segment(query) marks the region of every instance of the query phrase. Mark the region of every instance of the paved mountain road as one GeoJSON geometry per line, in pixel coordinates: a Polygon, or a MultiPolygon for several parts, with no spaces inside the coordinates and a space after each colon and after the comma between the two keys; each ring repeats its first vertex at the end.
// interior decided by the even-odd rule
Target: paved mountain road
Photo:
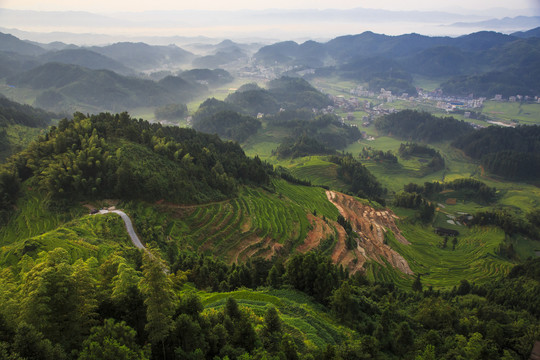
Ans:
{"type": "Polygon", "coordinates": [[[100,210],[97,214],[115,213],[121,216],[125,224],[127,232],[130,237],[132,242],[137,248],[146,250],[145,246],[142,244],[135,231],[132,224],[131,220],[127,214],[120,210],[100,210]]]}

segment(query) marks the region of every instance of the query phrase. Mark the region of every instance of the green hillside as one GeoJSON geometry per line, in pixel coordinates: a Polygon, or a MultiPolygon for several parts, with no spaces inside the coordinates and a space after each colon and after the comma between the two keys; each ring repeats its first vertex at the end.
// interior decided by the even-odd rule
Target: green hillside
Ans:
{"type": "Polygon", "coordinates": [[[55,63],[48,63],[22,73],[11,76],[7,79],[8,83],[19,88],[38,90],[39,94],[36,98],[37,105],[58,111],[86,106],[93,109],[104,110],[124,109],[145,106],[158,106],[181,101],[187,102],[200,91],[200,85],[193,85],[194,94],[186,93],[185,89],[174,91],[170,91],[153,81],[139,78],[123,76],[109,70],[93,70],[76,65],[55,63]]]}
{"type": "MultiPolygon", "coordinates": [[[[0,183],[3,226],[0,230],[0,353],[5,358],[74,359],[104,358],[112,353],[127,359],[240,359],[475,358],[480,353],[489,358],[526,358],[540,329],[538,322],[538,260],[515,266],[535,250],[535,243],[523,233],[507,234],[495,224],[470,227],[447,225],[447,215],[490,209],[490,201],[509,202],[510,187],[485,204],[473,199],[455,182],[451,191],[432,194],[429,198],[442,204],[430,225],[415,221],[415,210],[396,207],[397,220],[381,206],[355,197],[333,196],[322,187],[298,185],[306,181],[392,200],[367,169],[389,165],[381,162],[364,168],[356,154],[279,160],[285,170],[246,156],[238,144],[188,129],[166,127],[131,118],[126,114],[85,116],[79,113],[73,120],[62,120],[25,150],[9,158],[2,168],[0,183]],[[130,243],[123,221],[115,214],[85,215],[90,209],[113,205],[126,211],[148,251],[139,251],[130,243]],[[364,259],[357,246],[371,243],[367,236],[376,236],[382,219],[391,219],[375,254],[364,263],[365,274],[355,264],[364,259]],[[443,239],[432,230],[441,224],[460,231],[457,241],[442,246],[443,239]],[[407,262],[414,275],[407,275],[391,266],[395,256],[393,250],[407,262]],[[411,244],[400,241],[399,231],[411,244]],[[509,259],[510,243],[516,253],[509,259]]],[[[458,160],[447,156],[447,143],[425,147],[408,144],[404,149],[443,155],[446,166],[454,167],[458,160]]],[[[396,146],[396,154],[401,141],[385,141],[396,146]]],[[[398,162],[410,153],[396,156],[398,162]]]]}

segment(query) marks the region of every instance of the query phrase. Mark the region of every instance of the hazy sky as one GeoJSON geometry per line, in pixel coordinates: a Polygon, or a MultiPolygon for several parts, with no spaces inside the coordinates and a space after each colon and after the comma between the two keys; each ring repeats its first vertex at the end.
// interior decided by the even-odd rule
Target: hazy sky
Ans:
{"type": "MultiPolygon", "coordinates": [[[[24,34],[25,38],[37,41],[54,41],[56,33],[85,34],[114,36],[116,40],[121,36],[137,39],[143,36],[175,36],[194,37],[200,35],[213,38],[253,38],[290,40],[311,39],[327,39],[344,34],[356,34],[366,31],[395,35],[414,32],[426,35],[438,35],[457,36],[481,30],[492,30],[508,33],[525,30],[540,26],[540,22],[530,17],[527,22],[512,20],[486,24],[478,23],[487,20],[520,16],[540,16],[540,0],[314,0],[95,0],[0,0],[0,26],[8,31],[15,29],[33,33],[24,34]],[[357,8],[369,9],[392,10],[393,13],[374,11],[352,10],[357,8]],[[439,11],[446,14],[414,13],[410,11],[439,11]],[[100,16],[83,13],[64,14],[58,12],[70,11],[89,12],[100,16]],[[339,9],[332,13],[312,10],[339,9]],[[262,11],[275,8],[277,11],[262,11]],[[192,13],[184,10],[199,10],[192,13]],[[47,33],[54,33],[45,39],[47,33]],[[252,10],[245,13],[239,10],[252,10]],[[405,14],[397,11],[409,11],[405,14]]],[[[89,36],[84,41],[95,43],[114,40],[89,36]]],[[[83,41],[62,37],[61,41],[72,41],[76,43],[83,41]]]]}
{"type": "Polygon", "coordinates": [[[272,8],[325,9],[331,8],[342,9],[361,7],[397,10],[450,10],[458,8],[477,10],[499,7],[509,7],[515,9],[538,8],[540,0],[453,0],[449,1],[429,0],[290,0],[198,0],[192,1],[180,0],[154,0],[150,1],[116,0],[0,0],[0,7],[12,9],[37,10],[77,10],[99,12],[124,11],[169,10],[186,10],[190,9],[207,10],[272,9],[272,8]]]}

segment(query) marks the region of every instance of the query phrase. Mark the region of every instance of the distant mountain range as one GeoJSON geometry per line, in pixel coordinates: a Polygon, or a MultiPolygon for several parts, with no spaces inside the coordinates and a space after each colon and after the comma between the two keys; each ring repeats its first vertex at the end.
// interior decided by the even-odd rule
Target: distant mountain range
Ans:
{"type": "MultiPolygon", "coordinates": [[[[276,9],[254,10],[219,10],[147,11],[141,12],[129,11],[105,13],[52,11],[39,11],[0,9],[2,16],[2,26],[7,29],[33,30],[38,32],[26,38],[41,42],[62,41],[98,45],[117,42],[133,42],[134,38],[147,43],[164,45],[172,43],[182,45],[200,40],[187,40],[186,37],[195,37],[202,35],[219,39],[232,38],[241,42],[260,42],[254,39],[271,39],[330,38],[343,34],[357,33],[367,30],[392,34],[421,31],[429,35],[459,35],[473,31],[494,30],[507,33],[539,26],[537,9],[518,9],[514,6],[504,9],[485,9],[480,12],[463,11],[449,3],[446,11],[415,11],[389,10],[359,7],[347,9],[276,9]],[[149,28],[154,35],[147,36],[149,28]],[[121,34],[133,34],[131,38],[121,34]],[[91,24],[89,28],[80,24],[91,24]],[[171,33],[183,36],[170,36],[171,33]],[[165,36],[168,40],[158,39],[165,36]],[[87,34],[90,30],[94,34],[87,34]],[[46,35],[53,32],[57,34],[46,35]],[[501,19],[507,17],[512,19],[501,19]]],[[[21,35],[8,31],[16,36],[21,35]]]]}
{"type": "Polygon", "coordinates": [[[161,46],[130,42],[117,43],[105,46],[82,47],[56,42],[45,45],[23,41],[11,35],[0,33],[0,78],[4,78],[8,85],[37,90],[35,105],[54,111],[74,109],[81,105],[93,111],[111,110],[118,111],[137,106],[151,107],[174,103],[184,103],[205,91],[207,87],[220,86],[233,80],[231,74],[221,68],[234,64],[289,68],[288,76],[298,76],[304,69],[317,76],[339,76],[367,84],[371,90],[378,91],[383,88],[399,95],[403,93],[415,94],[417,90],[413,84],[413,76],[418,75],[444,80],[442,87],[446,94],[487,96],[540,95],[540,72],[537,65],[540,61],[540,27],[510,35],[494,32],[482,31],[458,37],[432,37],[416,34],[391,36],[367,32],[356,35],[341,36],[326,42],[308,41],[301,43],[286,41],[262,47],[250,57],[256,47],[252,44],[242,44],[228,40],[215,44],[193,44],[190,49],[204,52],[203,57],[174,45],[161,46]],[[194,67],[189,72],[181,69],[194,67]]]}
{"type": "Polygon", "coordinates": [[[357,35],[342,36],[324,43],[309,41],[299,44],[292,41],[281,42],[261,48],[254,56],[256,63],[266,66],[278,64],[292,66],[300,70],[310,68],[316,70],[315,74],[321,76],[332,74],[367,82],[372,90],[378,91],[382,87],[398,94],[415,92],[412,82],[412,75],[416,74],[436,78],[454,77],[442,86],[449,93],[464,95],[471,93],[483,96],[491,96],[500,93],[506,96],[519,94],[526,95],[540,95],[540,75],[536,70],[540,61],[540,40],[538,36],[540,27],[529,31],[510,35],[484,31],[454,38],[450,37],[430,37],[417,34],[390,36],[367,32],[357,35]]]}

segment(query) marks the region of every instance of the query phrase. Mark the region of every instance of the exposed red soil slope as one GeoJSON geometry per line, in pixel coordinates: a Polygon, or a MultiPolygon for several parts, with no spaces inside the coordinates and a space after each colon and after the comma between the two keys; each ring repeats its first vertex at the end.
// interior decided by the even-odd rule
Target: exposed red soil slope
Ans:
{"type": "Polygon", "coordinates": [[[397,217],[391,210],[377,210],[370,206],[364,204],[350,196],[340,193],[332,191],[326,192],[328,198],[337,208],[342,216],[350,222],[353,229],[359,236],[358,245],[353,251],[347,250],[345,243],[346,234],[342,227],[336,224],[337,228],[340,233],[338,243],[335,247],[332,256],[333,261],[338,264],[341,264],[352,272],[360,271],[363,265],[368,259],[383,264],[387,262],[404,273],[407,274],[413,274],[408,263],[401,255],[384,243],[384,233],[390,229],[398,241],[404,244],[410,244],[401,233],[395,222],[397,217]]]}

